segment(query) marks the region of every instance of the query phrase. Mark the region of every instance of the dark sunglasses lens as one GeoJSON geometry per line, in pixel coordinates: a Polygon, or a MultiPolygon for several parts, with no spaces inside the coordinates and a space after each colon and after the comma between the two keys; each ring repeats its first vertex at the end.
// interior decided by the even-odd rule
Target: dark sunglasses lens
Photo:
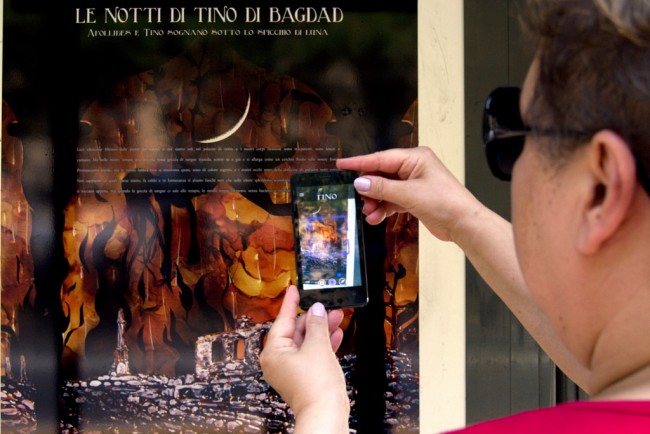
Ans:
{"type": "Polygon", "coordinates": [[[485,144],[485,149],[488,165],[493,175],[499,179],[506,181],[510,181],[514,165],[523,150],[525,136],[516,137],[501,139],[495,139],[485,144]]]}
{"type": "Polygon", "coordinates": [[[522,132],[525,128],[519,112],[520,89],[516,87],[501,87],[494,90],[488,97],[485,104],[483,119],[483,135],[484,147],[489,167],[496,178],[509,181],[511,177],[513,166],[523,149],[525,137],[522,132]],[[513,132],[522,134],[512,135],[513,132]]]}

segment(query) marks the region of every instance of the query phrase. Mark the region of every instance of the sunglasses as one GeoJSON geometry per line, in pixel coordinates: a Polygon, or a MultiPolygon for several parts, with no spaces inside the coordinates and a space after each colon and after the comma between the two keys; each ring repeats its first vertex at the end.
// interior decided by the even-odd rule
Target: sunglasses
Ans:
{"type": "MultiPolygon", "coordinates": [[[[584,131],[562,131],[554,129],[544,129],[525,125],[520,115],[519,104],[521,90],[516,87],[499,87],[491,92],[485,102],[483,117],[483,137],[484,149],[489,168],[494,176],[505,181],[511,181],[514,164],[523,151],[526,135],[547,136],[561,138],[586,139],[592,135],[584,131]]],[[[640,161],[635,156],[637,177],[646,192],[650,195],[650,177],[640,161]]]]}
{"type": "Polygon", "coordinates": [[[483,115],[483,137],[484,149],[489,168],[494,176],[501,180],[510,181],[514,165],[523,150],[526,135],[529,130],[524,126],[519,110],[520,89],[516,87],[501,87],[492,91],[486,99],[483,115]]]}
{"type": "Polygon", "coordinates": [[[525,125],[520,115],[519,104],[521,90],[517,87],[499,87],[491,92],[485,102],[483,117],[483,137],[484,149],[489,167],[493,175],[499,179],[510,182],[514,165],[523,150],[526,135],[580,138],[589,136],[584,132],[537,128],[525,125]]]}

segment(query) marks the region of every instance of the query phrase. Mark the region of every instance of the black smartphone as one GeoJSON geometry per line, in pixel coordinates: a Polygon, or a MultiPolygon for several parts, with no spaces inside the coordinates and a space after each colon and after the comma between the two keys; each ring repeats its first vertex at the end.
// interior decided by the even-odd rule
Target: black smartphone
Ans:
{"type": "Polygon", "coordinates": [[[315,302],[322,302],[327,308],[360,307],[368,303],[368,295],[363,230],[363,222],[361,198],[354,188],[353,182],[357,175],[354,171],[326,171],[299,173],[291,176],[291,191],[297,275],[297,284],[300,294],[300,306],[306,310],[315,302]]]}

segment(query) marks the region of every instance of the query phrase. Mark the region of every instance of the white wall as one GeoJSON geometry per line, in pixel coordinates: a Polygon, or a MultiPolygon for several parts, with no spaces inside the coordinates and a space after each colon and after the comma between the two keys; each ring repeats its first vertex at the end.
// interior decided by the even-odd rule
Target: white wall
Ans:
{"type": "MultiPolygon", "coordinates": [[[[420,232],[420,344],[421,400],[420,405],[421,433],[428,434],[463,426],[465,422],[465,263],[463,252],[453,244],[441,242],[434,238],[421,225],[420,232]]],[[[419,53],[419,144],[431,147],[441,159],[460,179],[464,179],[464,60],[463,37],[463,2],[459,0],[418,0],[419,53]]]]}

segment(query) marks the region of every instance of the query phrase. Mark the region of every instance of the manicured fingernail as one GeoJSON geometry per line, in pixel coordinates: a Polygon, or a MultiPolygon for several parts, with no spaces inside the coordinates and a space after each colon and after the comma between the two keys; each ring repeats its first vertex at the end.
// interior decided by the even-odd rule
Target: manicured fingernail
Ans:
{"type": "Polygon", "coordinates": [[[326,315],[326,311],[324,306],[321,302],[317,302],[313,304],[312,309],[312,314],[319,317],[323,317],[326,315]]]}
{"type": "Polygon", "coordinates": [[[355,188],[359,191],[364,191],[364,192],[369,190],[371,185],[371,181],[367,178],[361,177],[360,178],[356,178],[353,183],[355,188]]]}

